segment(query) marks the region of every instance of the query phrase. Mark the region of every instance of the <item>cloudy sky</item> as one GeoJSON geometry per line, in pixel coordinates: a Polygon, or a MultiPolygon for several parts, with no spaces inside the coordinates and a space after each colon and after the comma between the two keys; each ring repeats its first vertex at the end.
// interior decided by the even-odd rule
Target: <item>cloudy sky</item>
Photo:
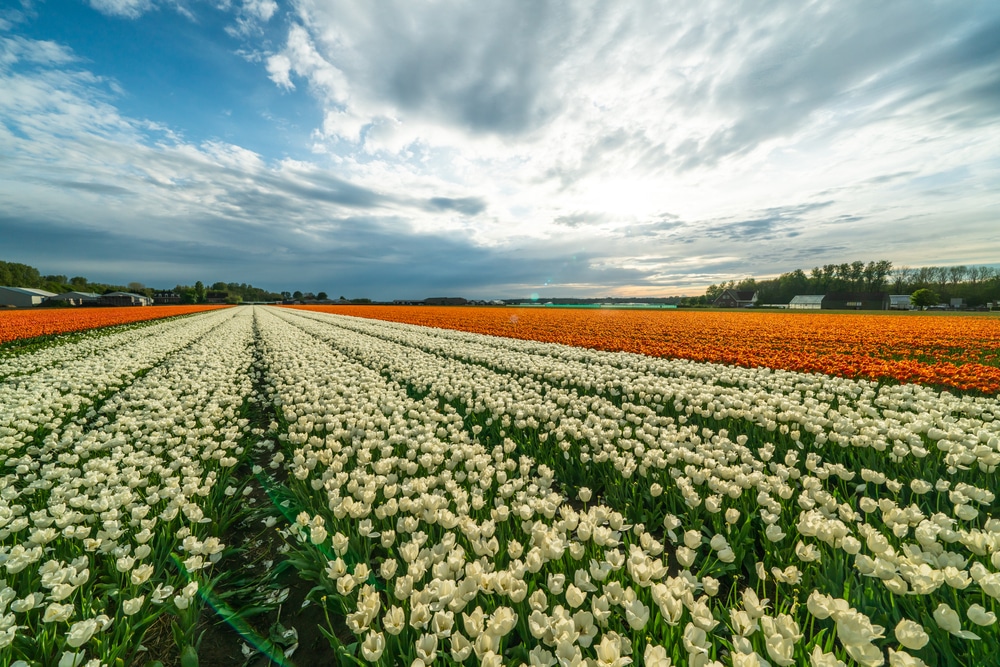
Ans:
{"type": "Polygon", "coordinates": [[[997,263],[1000,251],[1000,2],[976,2],[568,1],[332,0],[12,0],[0,7],[0,260],[30,263],[44,272],[159,286],[220,280],[378,298],[697,294],[712,282],[856,260],[891,259],[897,266],[997,263]]]}

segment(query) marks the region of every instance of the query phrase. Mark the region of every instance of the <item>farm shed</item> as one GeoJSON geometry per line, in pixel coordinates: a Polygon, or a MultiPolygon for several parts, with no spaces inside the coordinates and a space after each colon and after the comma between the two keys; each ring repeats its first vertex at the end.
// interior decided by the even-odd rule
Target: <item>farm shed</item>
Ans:
{"type": "Polygon", "coordinates": [[[715,299],[712,306],[719,307],[735,308],[746,307],[752,307],[756,304],[758,297],[758,292],[750,290],[739,290],[727,289],[715,299]]]}
{"type": "Polygon", "coordinates": [[[890,302],[888,294],[879,292],[834,292],[826,295],[823,304],[823,309],[860,310],[888,310],[890,302]]]}
{"type": "Polygon", "coordinates": [[[30,288],[8,287],[0,287],[0,306],[30,307],[39,305],[48,298],[56,296],[55,294],[44,290],[30,288]]]}
{"type": "Polygon", "coordinates": [[[797,295],[793,297],[788,306],[789,309],[821,309],[823,300],[826,296],[822,295],[797,295]]]}
{"type": "Polygon", "coordinates": [[[914,309],[910,299],[910,295],[889,295],[890,300],[889,309],[894,310],[909,310],[914,309]]]}
{"type": "Polygon", "coordinates": [[[92,305],[97,304],[101,295],[95,293],[91,293],[78,291],[72,291],[53,296],[48,299],[49,302],[63,302],[67,305],[78,306],[88,304],[92,305]]]}
{"type": "Polygon", "coordinates": [[[99,302],[101,306],[141,306],[152,305],[153,301],[150,297],[124,292],[110,292],[101,296],[99,302]]]}

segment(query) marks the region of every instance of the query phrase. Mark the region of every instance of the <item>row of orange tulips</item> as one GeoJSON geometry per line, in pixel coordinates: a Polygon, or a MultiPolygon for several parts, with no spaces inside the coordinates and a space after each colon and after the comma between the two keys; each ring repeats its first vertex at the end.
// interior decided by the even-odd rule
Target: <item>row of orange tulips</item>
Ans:
{"type": "Polygon", "coordinates": [[[120,307],[36,310],[18,310],[0,311],[0,343],[48,335],[81,331],[96,328],[164,318],[226,307],[214,305],[170,305],[127,308],[120,307]]]}
{"type": "Polygon", "coordinates": [[[1000,393],[1000,320],[993,316],[922,316],[915,314],[882,314],[663,311],[519,308],[467,308],[416,306],[308,306],[300,308],[427,326],[600,349],[738,365],[824,373],[852,378],[887,379],[989,393],[1000,393]]]}

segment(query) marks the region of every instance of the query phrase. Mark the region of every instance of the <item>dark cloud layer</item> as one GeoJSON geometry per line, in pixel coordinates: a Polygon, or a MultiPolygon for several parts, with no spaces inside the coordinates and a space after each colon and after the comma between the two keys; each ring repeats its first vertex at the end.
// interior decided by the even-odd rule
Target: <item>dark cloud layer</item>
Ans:
{"type": "Polygon", "coordinates": [[[467,216],[475,216],[485,211],[487,207],[486,202],[482,199],[473,197],[459,198],[434,197],[428,200],[427,206],[428,210],[435,211],[454,211],[467,216]]]}

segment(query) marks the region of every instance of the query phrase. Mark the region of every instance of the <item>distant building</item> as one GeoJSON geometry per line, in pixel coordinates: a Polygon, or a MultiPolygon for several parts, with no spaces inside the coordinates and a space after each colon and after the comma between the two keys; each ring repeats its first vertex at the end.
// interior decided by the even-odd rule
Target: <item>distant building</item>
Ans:
{"type": "Polygon", "coordinates": [[[158,291],[154,293],[153,298],[154,303],[159,305],[176,304],[181,303],[181,296],[176,293],[168,291],[158,291]]]}
{"type": "Polygon", "coordinates": [[[852,310],[888,310],[890,303],[889,295],[881,292],[834,292],[826,295],[823,304],[823,309],[852,310]]]}
{"type": "Polygon", "coordinates": [[[213,304],[223,304],[227,302],[229,296],[228,292],[222,291],[206,291],[206,302],[213,304]]]}
{"type": "Polygon", "coordinates": [[[95,293],[76,291],[71,291],[47,298],[47,302],[60,302],[70,306],[95,305],[99,302],[101,295],[95,293]]]}
{"type": "Polygon", "coordinates": [[[423,303],[427,305],[463,305],[467,304],[467,300],[460,297],[434,297],[425,299],[423,303]]]}
{"type": "Polygon", "coordinates": [[[964,299],[960,297],[950,298],[950,305],[951,309],[958,310],[962,309],[964,306],[964,299]]]}
{"type": "Polygon", "coordinates": [[[8,287],[0,287],[0,306],[30,307],[39,305],[49,298],[56,296],[56,294],[43,290],[32,288],[8,287]]]}
{"type": "Polygon", "coordinates": [[[132,293],[122,292],[112,292],[100,296],[99,305],[106,306],[145,306],[153,304],[153,299],[145,296],[132,293]]]}
{"type": "Polygon", "coordinates": [[[750,290],[739,290],[727,289],[715,299],[712,305],[716,307],[735,308],[741,308],[752,307],[756,304],[758,297],[758,292],[750,290]]]}
{"type": "Polygon", "coordinates": [[[914,308],[909,295],[889,295],[890,302],[889,307],[890,310],[911,310],[914,308]]]}
{"type": "Polygon", "coordinates": [[[803,309],[812,310],[821,309],[825,295],[795,295],[788,305],[788,309],[803,309]]]}

